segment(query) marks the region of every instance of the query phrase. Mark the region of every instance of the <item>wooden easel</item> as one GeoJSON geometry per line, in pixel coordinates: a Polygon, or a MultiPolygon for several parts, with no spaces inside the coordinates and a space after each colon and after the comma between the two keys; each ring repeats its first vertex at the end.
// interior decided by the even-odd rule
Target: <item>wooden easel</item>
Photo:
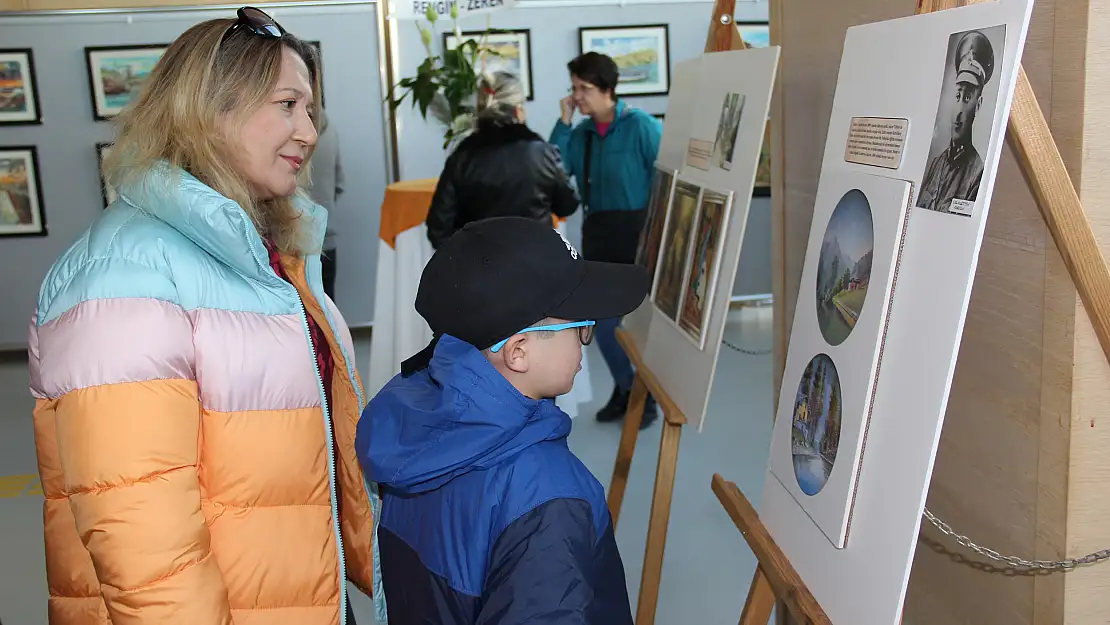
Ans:
{"type": "MultiPolygon", "coordinates": [[[[1034,195],[1039,209],[1075,285],[1105,354],[1110,361],[1110,271],[1098,246],[1072,182],[1023,68],[1020,68],[1011,108],[1007,134],[1027,183],[1034,195]]],[[[740,625],[765,625],[777,600],[796,624],[832,624],[760,521],[755,511],[736,485],[715,474],[712,483],[713,490],[755,554],[759,563],[742,614],[740,625]]],[[[938,11],[988,0],[918,0],[915,14],[938,11]]]]}
{"type": "Polygon", "coordinates": [[[793,567],[766,530],[754,508],[742,493],[735,483],[727,481],[719,474],[713,474],[712,489],[756,556],[758,564],[740,620],[740,625],[767,625],[777,601],[781,603],[797,625],[831,625],[831,622],[793,567]]]}
{"type": "MultiPolygon", "coordinates": [[[[1020,67],[1011,107],[1007,136],[1016,154],[1018,163],[1056,246],[1067,268],[1105,354],[1110,361],[1110,271],[1095,238],[1080,201],[1024,69],[1020,67]]],[[[953,8],[987,0],[918,0],[916,13],[920,14],[953,8]]]]}
{"type": "MultiPolygon", "coordinates": [[[[636,625],[653,625],[657,607],[666,538],[669,519],[682,427],[688,420],[644,363],[638,348],[623,329],[617,329],[617,339],[635,368],[636,373],[625,417],[607,501],[615,531],[618,521],[647,396],[650,391],[662,412],[662,430],[658,463],[654,486],[640,587],[635,620],[636,625]]],[[[704,52],[739,50],[747,48],[734,22],[735,0],[716,0],[704,52]]]]}

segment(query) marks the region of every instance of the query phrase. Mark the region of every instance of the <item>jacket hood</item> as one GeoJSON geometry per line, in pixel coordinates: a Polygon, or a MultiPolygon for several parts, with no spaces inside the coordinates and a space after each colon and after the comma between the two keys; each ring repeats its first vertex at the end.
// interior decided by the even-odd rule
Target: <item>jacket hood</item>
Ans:
{"type": "MultiPolygon", "coordinates": [[[[216,191],[180,168],[161,162],[136,180],[124,184],[119,190],[120,197],[126,202],[158,218],[191,240],[209,254],[243,274],[265,282],[276,278],[269,268],[268,253],[262,240],[248,215],[238,203],[216,191]]],[[[309,242],[315,250],[322,246],[327,217],[326,211],[299,192],[294,198],[295,206],[300,209],[309,229],[309,242]]]]}
{"type": "Polygon", "coordinates": [[[449,335],[442,335],[428,367],[407,377],[397,375],[368,404],[358,425],[355,447],[368,479],[405,494],[413,494],[433,490],[468,472],[490,468],[514,457],[526,448],[545,441],[566,440],[571,428],[570,418],[549,399],[536,400],[525,397],[498,372],[482,353],[469,344],[449,335]]]}
{"type": "MultiPolygon", "coordinates": [[[[609,132],[620,124],[628,114],[636,112],[639,109],[631,109],[623,99],[618,99],[615,105],[614,118],[609,127],[609,132]]],[[[592,117],[586,117],[582,122],[585,128],[592,132],[597,133],[597,126],[592,117]]]]}

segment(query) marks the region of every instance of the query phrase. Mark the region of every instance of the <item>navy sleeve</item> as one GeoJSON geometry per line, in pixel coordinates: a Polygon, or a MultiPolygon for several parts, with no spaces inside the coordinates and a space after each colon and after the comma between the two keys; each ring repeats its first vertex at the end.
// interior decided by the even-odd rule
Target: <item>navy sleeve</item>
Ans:
{"type": "Polygon", "coordinates": [[[594,553],[596,537],[590,503],[577,499],[556,499],[539,506],[510,524],[498,537],[492,549],[489,574],[483,589],[482,606],[476,625],[601,625],[590,620],[595,595],[594,553]]]}

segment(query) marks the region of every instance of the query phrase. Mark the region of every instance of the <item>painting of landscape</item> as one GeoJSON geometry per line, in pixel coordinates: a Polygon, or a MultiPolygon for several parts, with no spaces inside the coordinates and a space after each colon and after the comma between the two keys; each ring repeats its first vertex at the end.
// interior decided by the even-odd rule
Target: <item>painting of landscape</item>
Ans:
{"type": "Polygon", "coordinates": [[[827,354],[818,354],[810,362],[804,371],[796,393],[791,432],[791,449],[795,475],[800,489],[808,496],[818,495],[828,481],[836,461],[840,439],[842,417],[842,398],[839,377],[834,363],[827,354]]]}
{"type": "Polygon", "coordinates": [[[626,26],[606,28],[580,28],[580,47],[582,53],[596,52],[610,56],[619,67],[619,92],[623,95],[665,95],[669,90],[669,49],[667,24],[639,26],[626,26]]]}
{"type": "Polygon", "coordinates": [[[730,202],[730,194],[716,192],[708,190],[703,190],[689,273],[678,324],[700,349],[704,349],[707,324],[715,296],[715,287],[718,275],[730,202]]]}
{"type": "Polygon", "coordinates": [[[94,116],[99,120],[105,120],[115,116],[139,94],[144,83],[166,49],[166,46],[130,46],[128,47],[96,48],[86,48],[86,54],[94,107],[94,116]]]}
{"type": "Polygon", "coordinates": [[[41,114],[35,89],[32,52],[29,48],[20,50],[0,50],[0,124],[41,124],[41,114]]]}
{"type": "Polygon", "coordinates": [[[697,185],[679,179],[676,184],[663,241],[663,255],[659,266],[653,300],[657,308],[668,318],[677,323],[684,283],[693,235],[693,231],[697,218],[700,189],[697,185]]]}
{"type": "Polygon", "coordinates": [[[8,147],[0,148],[0,236],[42,235],[46,233],[45,222],[40,199],[40,189],[37,177],[37,156],[35,147],[8,147]]]}
{"type": "Polygon", "coordinates": [[[848,338],[857,323],[867,296],[874,253],[874,226],[869,202],[861,190],[853,189],[844,194],[833,211],[826,229],[819,255],[816,282],[816,298],[817,318],[822,336],[832,347],[841,344],[848,338]]]}
{"type": "Polygon", "coordinates": [[[676,172],[656,167],[648,207],[648,222],[646,227],[642,230],[637,250],[636,263],[642,266],[648,271],[649,283],[653,281],[658,262],[659,250],[662,243],[663,230],[671,198],[676,172]]]}
{"type": "MultiPolygon", "coordinates": [[[[511,73],[519,79],[524,87],[527,100],[533,100],[533,89],[532,85],[529,30],[496,30],[488,33],[482,32],[465,32],[461,33],[463,43],[471,38],[481,46],[479,50],[480,57],[475,66],[475,72],[491,74],[501,71],[511,73]]],[[[461,41],[452,33],[444,33],[444,50],[455,50],[461,41]]]]}

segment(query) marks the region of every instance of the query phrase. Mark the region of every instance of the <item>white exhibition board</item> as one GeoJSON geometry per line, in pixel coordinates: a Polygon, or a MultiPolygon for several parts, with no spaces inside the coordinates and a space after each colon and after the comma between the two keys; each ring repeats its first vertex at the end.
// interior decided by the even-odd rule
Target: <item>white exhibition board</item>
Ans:
{"type": "Polygon", "coordinates": [[[624,318],[623,326],[640,349],[643,361],[690,423],[702,429],[724,329],[760,153],[779,54],[779,47],[710,53],[676,65],[656,168],[677,175],[679,185],[700,189],[696,210],[677,222],[679,211],[667,210],[661,231],[671,233],[679,222],[687,234],[685,248],[672,245],[674,239],[663,236],[658,254],[653,291],[638,310],[624,318]],[[723,236],[705,261],[702,232],[708,214],[716,214],[723,236]],[[663,314],[655,297],[666,290],[667,276],[679,275],[676,309],[671,315],[663,314]],[[691,292],[696,292],[703,305],[703,322],[697,331],[684,324],[691,292]],[[680,274],[671,269],[678,263],[684,268],[680,274]],[[697,267],[712,268],[698,276],[697,267]],[[680,255],[669,253],[682,248],[680,255]]]}
{"type": "Polygon", "coordinates": [[[759,512],[762,521],[835,625],[896,625],[900,619],[1002,147],[1033,0],[1002,0],[851,28],[847,32],[826,143],[814,215],[759,512]],[[883,314],[885,284],[871,284],[861,305],[843,285],[859,279],[854,252],[842,255],[852,267],[838,285],[821,287],[818,272],[828,229],[838,205],[851,188],[864,192],[874,219],[874,264],[869,271],[872,280],[882,280],[877,256],[894,251],[893,293],[883,314]],[[834,415],[826,398],[799,409],[798,390],[813,382],[804,378],[809,361],[822,352],[837,361],[843,398],[837,453],[823,489],[813,495],[805,494],[792,461],[799,447],[821,447],[825,442],[808,440],[806,427],[795,427],[795,420],[819,423],[807,410],[815,407],[834,415]],[[844,336],[826,337],[818,314],[835,289],[836,310],[859,322],[844,336]],[[900,243],[880,229],[880,221],[895,221],[901,212],[907,213],[900,243]],[[877,378],[860,380],[858,375],[874,366],[877,378]],[[896,198],[908,187],[909,203],[896,198]]]}

